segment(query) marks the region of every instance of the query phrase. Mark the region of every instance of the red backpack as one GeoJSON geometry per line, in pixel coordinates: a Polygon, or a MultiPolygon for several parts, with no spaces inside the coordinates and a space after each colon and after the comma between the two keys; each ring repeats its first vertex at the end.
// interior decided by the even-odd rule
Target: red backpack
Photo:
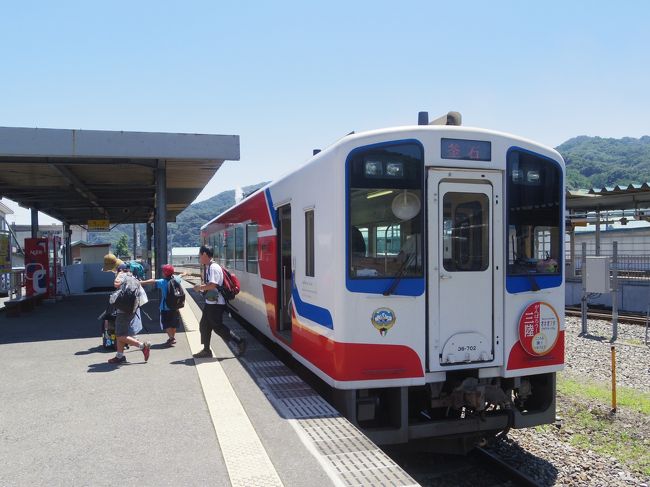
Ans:
{"type": "Polygon", "coordinates": [[[218,287],[219,291],[227,302],[233,300],[240,291],[240,281],[234,273],[229,272],[226,268],[222,267],[223,273],[223,285],[218,287]]]}

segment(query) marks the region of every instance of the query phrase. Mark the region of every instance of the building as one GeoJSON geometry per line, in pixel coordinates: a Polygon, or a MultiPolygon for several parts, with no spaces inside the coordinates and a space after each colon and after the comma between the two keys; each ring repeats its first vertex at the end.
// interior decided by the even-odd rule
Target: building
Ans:
{"type": "Polygon", "coordinates": [[[82,263],[86,264],[95,263],[103,263],[103,257],[110,252],[110,243],[98,244],[92,244],[82,241],[75,241],[71,243],[72,255],[72,263],[82,263]]]}
{"type": "Polygon", "coordinates": [[[194,265],[199,265],[199,251],[200,247],[183,247],[181,248],[172,248],[171,255],[171,263],[173,266],[194,265]]]}
{"type": "MultiPolygon", "coordinates": [[[[15,223],[11,225],[11,229],[15,236],[20,248],[16,247],[16,242],[12,240],[13,267],[20,267],[24,266],[24,261],[22,249],[24,246],[25,238],[32,238],[31,225],[20,225],[15,223]]],[[[63,233],[63,226],[60,224],[53,224],[49,225],[39,225],[38,230],[38,237],[57,236],[61,237],[62,244],[65,241],[63,233]]],[[[72,225],[70,229],[72,233],[71,237],[71,241],[86,241],[88,233],[87,230],[80,226],[72,225]]]]}

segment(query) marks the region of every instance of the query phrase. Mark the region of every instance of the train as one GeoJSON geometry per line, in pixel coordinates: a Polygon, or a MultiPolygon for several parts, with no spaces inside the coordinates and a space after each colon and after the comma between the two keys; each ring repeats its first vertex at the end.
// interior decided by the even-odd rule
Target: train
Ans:
{"type": "Polygon", "coordinates": [[[304,165],[254,192],[201,227],[202,242],[213,247],[216,262],[238,275],[242,288],[231,308],[239,316],[309,369],[330,392],[329,397],[338,410],[379,445],[442,440],[450,447],[467,450],[513,428],[526,428],[555,421],[556,375],[564,366],[564,270],[565,164],[559,152],[531,140],[491,130],[463,126],[456,111],[429,122],[428,114],[420,111],[417,124],[348,134],[331,146],[315,153],[304,165]]]}

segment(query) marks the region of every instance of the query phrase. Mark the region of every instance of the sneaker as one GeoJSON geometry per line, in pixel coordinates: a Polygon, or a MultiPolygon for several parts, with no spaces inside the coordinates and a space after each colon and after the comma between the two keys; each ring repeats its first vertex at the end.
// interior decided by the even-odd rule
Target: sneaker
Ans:
{"type": "Polygon", "coordinates": [[[213,353],[212,352],[210,349],[203,349],[203,350],[193,355],[194,358],[209,358],[213,357],[213,353]]]}
{"type": "Polygon", "coordinates": [[[147,362],[149,358],[151,345],[149,342],[145,342],[142,351],[144,356],[145,362],[147,362]]]}
{"type": "Polygon", "coordinates": [[[244,355],[245,352],[247,347],[247,343],[246,339],[242,338],[238,344],[238,356],[240,356],[244,355]]]}
{"type": "Polygon", "coordinates": [[[126,358],[127,357],[123,356],[119,358],[116,356],[108,360],[108,363],[113,364],[119,364],[124,363],[126,362],[126,358]]]}

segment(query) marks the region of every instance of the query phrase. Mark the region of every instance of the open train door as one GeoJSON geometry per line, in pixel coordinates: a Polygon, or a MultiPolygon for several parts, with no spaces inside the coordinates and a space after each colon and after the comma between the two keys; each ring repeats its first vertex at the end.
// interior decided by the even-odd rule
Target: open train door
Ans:
{"type": "Polygon", "coordinates": [[[503,340],[503,327],[494,325],[502,322],[502,281],[500,277],[502,268],[502,230],[501,175],[497,172],[484,171],[478,172],[462,170],[430,170],[428,176],[429,230],[429,330],[429,370],[440,370],[447,366],[469,364],[480,362],[496,365],[501,360],[495,352],[495,345],[503,340]]]}

